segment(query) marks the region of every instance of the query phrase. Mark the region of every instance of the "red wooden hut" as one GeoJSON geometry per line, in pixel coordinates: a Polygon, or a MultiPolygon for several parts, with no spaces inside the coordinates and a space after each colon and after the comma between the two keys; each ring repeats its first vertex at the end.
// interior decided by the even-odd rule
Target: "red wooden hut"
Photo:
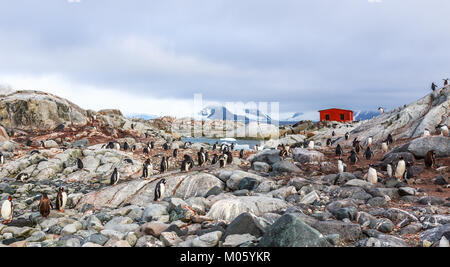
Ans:
{"type": "Polygon", "coordinates": [[[339,109],[335,108],[331,108],[331,109],[320,110],[320,121],[326,120],[330,121],[349,122],[353,121],[353,111],[349,110],[339,109]]]}

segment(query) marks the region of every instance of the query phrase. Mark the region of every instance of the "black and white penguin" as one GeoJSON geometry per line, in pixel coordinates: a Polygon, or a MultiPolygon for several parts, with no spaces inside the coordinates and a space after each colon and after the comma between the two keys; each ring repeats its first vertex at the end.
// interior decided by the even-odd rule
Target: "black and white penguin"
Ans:
{"type": "Polygon", "coordinates": [[[164,150],[169,150],[169,145],[166,141],[166,143],[164,143],[162,147],[163,147],[164,150]]]}
{"type": "Polygon", "coordinates": [[[133,159],[127,158],[124,159],[125,162],[130,164],[134,164],[132,160],[133,159]]]}
{"type": "Polygon", "coordinates": [[[334,130],[333,132],[332,130],[332,136],[334,137],[336,135],[334,130]]]}
{"type": "Polygon", "coordinates": [[[2,164],[3,166],[4,162],[4,156],[2,152],[0,150],[0,164],[2,164]]]}
{"type": "Polygon", "coordinates": [[[441,124],[439,125],[435,128],[439,130],[441,135],[443,136],[447,136],[448,138],[449,134],[449,129],[447,125],[441,124]]]}
{"type": "Polygon", "coordinates": [[[389,145],[393,143],[393,138],[391,134],[388,134],[387,141],[386,139],[387,145],[389,145]]]}
{"type": "Polygon", "coordinates": [[[225,155],[227,156],[226,158],[227,160],[226,159],[227,164],[232,164],[233,162],[233,154],[229,151],[227,151],[225,155]]]}
{"type": "Polygon", "coordinates": [[[136,151],[136,147],[137,149],[136,145],[133,145],[131,148],[132,153],[133,152],[136,151]]]}
{"type": "Polygon", "coordinates": [[[40,154],[40,151],[38,150],[32,150],[30,153],[31,155],[36,154],[40,154]]]}
{"type": "Polygon", "coordinates": [[[345,163],[343,162],[341,157],[339,157],[338,162],[338,173],[341,173],[346,172],[347,167],[345,163]]]}
{"type": "Polygon", "coordinates": [[[244,158],[244,149],[241,149],[239,154],[239,158],[242,159],[244,158]]]}
{"type": "Polygon", "coordinates": [[[371,146],[373,142],[373,138],[370,136],[369,138],[368,136],[367,142],[367,146],[370,147],[371,146]]]}
{"type": "Polygon", "coordinates": [[[373,153],[370,148],[369,146],[368,146],[364,154],[366,159],[369,160],[372,158],[373,154],[373,153]]]}
{"type": "Polygon", "coordinates": [[[12,220],[14,212],[14,207],[13,203],[12,198],[11,196],[8,196],[8,199],[3,202],[1,209],[1,215],[3,220],[3,224],[7,224],[11,222],[12,222],[12,220]]]}
{"type": "Polygon", "coordinates": [[[25,178],[26,179],[29,177],[27,173],[20,173],[16,176],[16,180],[18,180],[23,183],[25,182],[25,178]]]}
{"type": "Polygon", "coordinates": [[[156,201],[160,202],[164,195],[166,188],[166,181],[164,178],[159,181],[158,182],[155,187],[155,193],[154,201],[156,201]]]}
{"type": "Polygon", "coordinates": [[[403,175],[403,179],[407,180],[415,178],[414,177],[413,167],[411,162],[406,162],[406,166],[405,171],[403,175]]]}
{"type": "Polygon", "coordinates": [[[149,145],[150,149],[154,149],[154,141],[150,141],[149,145]]]}
{"type": "Polygon", "coordinates": [[[121,147],[119,143],[115,142],[114,143],[114,149],[119,150],[120,150],[121,147]]]}
{"type": "Polygon", "coordinates": [[[193,160],[189,157],[189,159],[187,159],[185,158],[182,162],[181,167],[181,171],[188,172],[193,168],[194,164],[193,160]]]}
{"type": "Polygon", "coordinates": [[[214,143],[212,149],[213,151],[217,149],[217,143],[214,143]]]}
{"type": "Polygon", "coordinates": [[[357,138],[358,137],[355,137],[352,143],[352,146],[355,147],[356,146],[357,138]]]}
{"type": "Polygon", "coordinates": [[[364,175],[363,179],[366,180],[372,184],[376,184],[378,181],[378,177],[377,172],[373,165],[371,164],[370,163],[369,168],[367,174],[364,175]]]}
{"type": "Polygon", "coordinates": [[[163,156],[160,164],[160,172],[163,173],[167,171],[168,169],[168,162],[165,156],[163,156]]]}
{"type": "Polygon", "coordinates": [[[209,162],[209,155],[208,151],[205,151],[205,163],[209,162]]]}
{"type": "Polygon", "coordinates": [[[201,166],[205,163],[205,154],[203,148],[203,146],[197,154],[198,158],[198,165],[201,166]]]}
{"type": "Polygon", "coordinates": [[[33,144],[31,140],[29,138],[26,142],[26,146],[27,146],[31,147],[33,144]]]}
{"type": "Polygon", "coordinates": [[[236,143],[232,143],[230,149],[232,152],[234,150],[235,144],[236,143]]]}
{"type": "Polygon", "coordinates": [[[345,134],[345,140],[349,140],[350,135],[347,131],[345,134]]]}
{"type": "Polygon", "coordinates": [[[387,164],[387,168],[386,166],[388,178],[391,178],[393,174],[393,169],[391,164],[387,164]]]}
{"type": "Polygon", "coordinates": [[[435,162],[436,154],[434,150],[429,150],[431,151],[428,151],[424,159],[424,161],[426,168],[431,168],[435,166],[435,162]]]}
{"type": "Polygon", "coordinates": [[[328,146],[331,146],[332,142],[331,138],[328,138],[326,142],[327,147],[328,146]]]}
{"type": "Polygon", "coordinates": [[[113,186],[117,185],[118,182],[120,177],[119,177],[120,175],[117,169],[118,168],[114,168],[113,172],[110,179],[110,185],[115,185],[113,186]]]}
{"type": "Polygon", "coordinates": [[[406,164],[403,157],[401,156],[399,160],[395,169],[395,177],[399,179],[402,179],[404,174],[406,170],[406,164]]]}
{"type": "Polygon", "coordinates": [[[424,130],[423,137],[427,137],[430,136],[430,132],[426,127],[424,130]]]}
{"type": "Polygon", "coordinates": [[[144,161],[143,165],[143,169],[141,178],[147,178],[148,176],[148,166],[144,161]]]}
{"type": "Polygon", "coordinates": [[[77,166],[79,170],[80,168],[80,170],[84,168],[84,166],[82,160],[78,158],[77,161],[77,166]]]}
{"type": "Polygon", "coordinates": [[[178,150],[176,147],[173,151],[173,156],[175,159],[178,155],[178,150]]]}
{"type": "Polygon", "coordinates": [[[379,113],[382,114],[384,113],[384,108],[380,107],[377,109],[381,112],[379,113]]]}
{"type": "Polygon", "coordinates": [[[126,142],[124,142],[123,147],[123,148],[126,152],[129,148],[129,144],[126,142]]]}
{"type": "Polygon", "coordinates": [[[438,86],[433,82],[431,86],[432,91],[435,91],[438,86]]]}
{"type": "Polygon", "coordinates": [[[213,157],[211,164],[213,165],[217,163],[219,158],[217,154],[214,154],[213,157]]]}
{"type": "Polygon", "coordinates": [[[113,142],[108,142],[107,146],[106,144],[106,149],[114,149],[115,146],[113,142]]]}
{"type": "Polygon", "coordinates": [[[226,157],[228,156],[224,155],[220,155],[218,161],[219,159],[219,164],[220,168],[221,168],[225,167],[226,163],[226,157]]]}
{"type": "Polygon", "coordinates": [[[362,149],[362,146],[360,145],[360,141],[356,141],[355,147],[355,151],[358,155],[359,153],[362,149]]]}
{"type": "Polygon", "coordinates": [[[335,153],[337,156],[341,156],[343,153],[341,152],[343,152],[341,147],[339,143],[336,147],[335,152],[335,153]]]}
{"type": "Polygon", "coordinates": [[[448,77],[447,79],[443,79],[444,81],[444,87],[449,85],[450,83],[450,81],[448,77]]]}
{"type": "Polygon", "coordinates": [[[65,192],[63,187],[60,187],[58,193],[57,192],[56,205],[56,209],[60,211],[60,212],[64,212],[64,209],[66,205],[67,201],[67,193],[65,192]]]}
{"type": "Polygon", "coordinates": [[[47,218],[50,213],[51,209],[53,209],[52,203],[48,197],[47,193],[43,193],[38,208],[39,206],[39,210],[42,217],[47,218]]]}
{"type": "Polygon", "coordinates": [[[384,153],[387,153],[388,151],[388,147],[387,142],[382,142],[381,147],[381,148],[384,153]]]}
{"type": "Polygon", "coordinates": [[[44,148],[45,148],[45,144],[44,141],[40,141],[41,147],[44,148]]]}
{"type": "Polygon", "coordinates": [[[143,150],[143,154],[144,154],[148,155],[149,153],[149,148],[148,147],[144,147],[143,150]]]}
{"type": "Polygon", "coordinates": [[[284,146],[283,146],[280,151],[279,154],[280,157],[285,158],[289,155],[288,154],[284,146]]]}
{"type": "Polygon", "coordinates": [[[355,151],[353,150],[352,149],[350,156],[349,155],[348,159],[351,164],[355,164],[359,159],[355,151]]]}

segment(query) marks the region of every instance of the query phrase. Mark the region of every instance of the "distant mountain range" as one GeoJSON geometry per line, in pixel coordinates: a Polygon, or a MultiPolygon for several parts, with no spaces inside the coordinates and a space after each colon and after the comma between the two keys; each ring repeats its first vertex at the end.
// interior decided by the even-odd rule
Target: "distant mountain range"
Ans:
{"type": "Polygon", "coordinates": [[[381,113],[378,111],[354,111],[354,120],[357,121],[361,121],[371,119],[374,117],[378,116],[381,113]]]}
{"type": "Polygon", "coordinates": [[[155,119],[161,116],[146,114],[128,114],[124,117],[131,119],[140,119],[138,118],[146,120],[155,119]]]}

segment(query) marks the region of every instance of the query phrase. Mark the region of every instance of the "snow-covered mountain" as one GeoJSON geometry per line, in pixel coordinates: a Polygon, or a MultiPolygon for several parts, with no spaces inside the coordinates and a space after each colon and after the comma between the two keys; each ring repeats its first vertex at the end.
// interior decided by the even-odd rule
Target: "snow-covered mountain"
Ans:
{"type": "Polygon", "coordinates": [[[125,117],[131,119],[140,119],[138,118],[146,120],[155,119],[159,117],[160,116],[148,114],[126,114],[125,117]]]}
{"type": "Polygon", "coordinates": [[[233,113],[224,106],[208,106],[200,111],[199,114],[202,120],[227,120],[238,121],[248,123],[253,121],[257,121],[267,123],[273,123],[271,117],[261,112],[257,109],[248,109],[236,110],[235,109],[233,113]]]}
{"type": "Polygon", "coordinates": [[[371,119],[379,115],[381,113],[378,111],[354,111],[354,118],[352,118],[356,121],[361,121],[371,119]]]}

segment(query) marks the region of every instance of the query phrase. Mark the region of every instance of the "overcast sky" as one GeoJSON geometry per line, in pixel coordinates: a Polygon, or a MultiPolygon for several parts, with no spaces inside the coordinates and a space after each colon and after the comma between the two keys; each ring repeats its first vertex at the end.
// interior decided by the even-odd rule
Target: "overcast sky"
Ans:
{"type": "Polygon", "coordinates": [[[304,112],[307,119],[318,119],[318,110],[331,107],[359,110],[376,110],[380,105],[388,109],[414,101],[428,93],[432,81],[442,85],[442,78],[450,77],[450,1],[444,0],[173,0],[0,0],[0,84],[7,84],[16,89],[44,90],[66,98],[82,107],[97,110],[104,108],[120,108],[125,114],[138,113],[180,116],[189,112],[194,93],[202,93],[204,101],[279,101],[281,113],[304,112]]]}

